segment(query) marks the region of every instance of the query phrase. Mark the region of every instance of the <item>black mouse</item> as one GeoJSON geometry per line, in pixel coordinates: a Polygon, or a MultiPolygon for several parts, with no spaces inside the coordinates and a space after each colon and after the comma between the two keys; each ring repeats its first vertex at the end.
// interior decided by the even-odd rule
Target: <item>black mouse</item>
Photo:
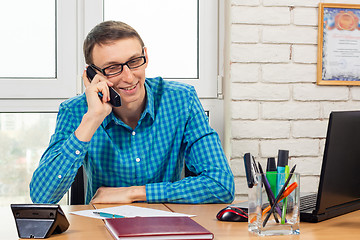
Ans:
{"type": "Polygon", "coordinates": [[[221,210],[220,210],[216,216],[217,219],[221,221],[243,222],[247,222],[248,220],[248,216],[247,209],[244,209],[232,206],[229,206],[225,208],[221,210]]]}

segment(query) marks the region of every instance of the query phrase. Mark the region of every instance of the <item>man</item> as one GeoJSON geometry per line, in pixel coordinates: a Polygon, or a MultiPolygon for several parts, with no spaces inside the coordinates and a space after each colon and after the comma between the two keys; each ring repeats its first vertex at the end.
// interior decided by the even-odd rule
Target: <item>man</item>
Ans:
{"type": "Polygon", "coordinates": [[[148,64],[147,50],[141,38],[133,28],[121,22],[109,21],[99,24],[90,32],[84,42],[84,52],[86,63],[98,72],[90,83],[84,70],[83,78],[86,93],[63,102],[60,106],[55,133],[51,138],[49,146],[43,155],[30,183],[30,194],[34,203],[57,203],[69,189],[80,166],[84,165],[88,177],[86,203],[130,203],[135,201],[187,203],[227,203],[234,200],[234,179],[224,154],[217,134],[209,125],[203,109],[193,87],[183,84],[165,81],[161,78],[145,78],[145,70],[148,64]],[[109,86],[120,94],[122,105],[116,108],[109,103],[109,86]],[[180,179],[184,164],[198,176],[180,179]]]}

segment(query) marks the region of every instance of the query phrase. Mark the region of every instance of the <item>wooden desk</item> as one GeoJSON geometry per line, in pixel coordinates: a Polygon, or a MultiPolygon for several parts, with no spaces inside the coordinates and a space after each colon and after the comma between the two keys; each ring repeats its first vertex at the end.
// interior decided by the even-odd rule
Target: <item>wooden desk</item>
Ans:
{"type": "Polygon", "coordinates": [[[200,224],[210,231],[215,235],[214,239],[219,240],[231,240],[247,239],[251,236],[248,232],[247,226],[247,222],[225,222],[216,220],[216,215],[221,209],[226,207],[229,204],[207,204],[201,205],[165,204],[168,208],[175,212],[196,215],[193,219],[200,224]]]}
{"type": "MultiPolygon", "coordinates": [[[[109,207],[113,207],[117,205],[101,204],[94,205],[74,205],[70,206],[62,205],[61,207],[65,214],[70,224],[69,228],[64,233],[52,235],[49,239],[60,240],[60,239],[75,240],[90,239],[113,240],[112,236],[110,234],[106,228],[104,224],[103,220],[91,218],[70,214],[70,212],[84,210],[105,208],[109,207]]],[[[6,240],[19,239],[16,227],[16,225],[10,206],[8,207],[0,207],[0,209],[2,216],[0,219],[0,240],[6,240]]],[[[167,211],[171,211],[163,204],[157,204],[137,203],[131,204],[131,205],[167,211]]]]}
{"type": "MultiPolygon", "coordinates": [[[[360,211],[353,212],[345,215],[322,222],[314,224],[300,222],[300,235],[292,236],[259,237],[248,232],[247,227],[247,223],[243,222],[222,222],[215,219],[216,213],[221,209],[227,206],[227,204],[184,205],[180,204],[155,204],[137,203],[131,205],[142,207],[146,207],[156,209],[197,215],[193,219],[215,234],[215,240],[261,239],[280,240],[284,239],[305,240],[360,239],[360,211]]],[[[102,220],[84,217],[71,214],[69,213],[74,211],[98,208],[114,207],[115,205],[96,204],[95,206],[87,205],[61,206],[65,213],[70,223],[70,227],[66,232],[57,235],[53,235],[48,239],[65,239],[69,240],[74,239],[99,239],[112,240],[113,238],[107,230],[102,220]]],[[[0,240],[7,240],[18,239],[15,222],[10,207],[0,207],[2,215],[0,222],[0,240]]]]}
{"type": "Polygon", "coordinates": [[[119,205],[111,204],[95,204],[92,206],[96,209],[106,208],[111,207],[123,205],[129,205],[141,207],[154,209],[166,211],[172,211],[168,209],[165,204],[157,204],[139,203],[133,203],[131,204],[117,204],[119,205]]]}
{"type": "Polygon", "coordinates": [[[190,205],[164,204],[170,209],[175,212],[179,212],[187,214],[193,214],[198,216],[192,218],[213,233],[214,233],[216,240],[255,239],[268,239],[272,240],[285,239],[308,240],[317,240],[360,239],[360,210],[341,216],[318,223],[308,223],[300,222],[300,235],[268,237],[260,237],[248,232],[247,226],[247,222],[224,222],[218,221],[215,217],[219,210],[227,206],[227,204],[190,205]]]}
{"type": "MultiPolygon", "coordinates": [[[[70,223],[70,225],[66,232],[59,234],[52,235],[50,239],[96,239],[113,240],[113,239],[104,226],[103,221],[99,219],[89,218],[71,214],[69,212],[82,210],[95,209],[90,205],[74,205],[72,206],[61,206],[61,207],[70,223]]],[[[1,217],[0,224],[1,224],[0,231],[0,240],[6,240],[19,239],[17,232],[16,225],[10,206],[8,207],[1,207],[0,211],[5,215],[1,217]]]]}

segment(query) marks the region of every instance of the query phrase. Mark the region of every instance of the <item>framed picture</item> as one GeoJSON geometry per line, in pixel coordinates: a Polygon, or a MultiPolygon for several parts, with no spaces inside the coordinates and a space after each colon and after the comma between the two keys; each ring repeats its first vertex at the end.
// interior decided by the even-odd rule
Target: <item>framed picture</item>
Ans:
{"type": "Polygon", "coordinates": [[[344,4],[334,4],[320,3],[319,8],[319,21],[318,44],[317,75],[317,85],[360,85],[360,5],[344,4]]]}

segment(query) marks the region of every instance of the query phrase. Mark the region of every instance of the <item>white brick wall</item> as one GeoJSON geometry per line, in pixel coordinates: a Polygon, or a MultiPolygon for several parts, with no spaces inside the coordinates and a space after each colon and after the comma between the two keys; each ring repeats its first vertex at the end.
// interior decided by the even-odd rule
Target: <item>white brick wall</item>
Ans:
{"type": "Polygon", "coordinates": [[[250,139],[259,138],[263,139],[282,138],[288,138],[290,134],[290,121],[261,121],[263,120],[255,121],[250,121],[243,120],[239,121],[232,121],[232,134],[233,138],[238,139],[250,139]]]}
{"type": "Polygon", "coordinates": [[[316,44],[317,40],[317,29],[314,27],[298,26],[294,26],[288,25],[286,26],[265,26],[263,29],[262,35],[264,43],[285,43],[306,44],[316,44]]]}
{"type": "Polygon", "coordinates": [[[257,100],[262,101],[260,100],[269,101],[269,100],[276,101],[282,101],[290,99],[290,86],[284,85],[271,84],[255,83],[234,83],[232,87],[232,98],[235,100],[257,100]]]}
{"type": "Polygon", "coordinates": [[[266,25],[273,24],[290,24],[290,13],[288,7],[274,7],[270,8],[266,7],[242,7],[234,6],[231,8],[232,12],[232,23],[258,24],[262,24],[266,25]]]}
{"type": "Polygon", "coordinates": [[[266,62],[283,63],[288,62],[290,57],[290,45],[265,44],[233,44],[231,47],[230,57],[232,62],[257,62],[268,63],[266,62]]]}
{"type": "MultiPolygon", "coordinates": [[[[233,63],[231,66],[231,73],[232,71],[231,80],[233,82],[259,82],[260,80],[260,76],[261,72],[260,71],[261,68],[260,64],[243,64],[233,63]]],[[[359,95],[360,97],[360,93],[359,91],[359,95]]]]}
{"type": "MultiPolygon", "coordinates": [[[[292,50],[292,58],[294,63],[317,63],[317,45],[293,45],[292,50]]],[[[314,68],[317,66],[313,65],[314,68]]]]}
{"type": "Polygon", "coordinates": [[[261,113],[261,118],[265,119],[282,120],[293,120],[314,119],[318,119],[320,116],[320,104],[317,102],[291,102],[287,101],[285,102],[265,102],[261,103],[260,111],[261,113]]]}
{"type": "Polygon", "coordinates": [[[318,9],[316,8],[305,8],[297,7],[299,8],[294,8],[293,13],[293,18],[294,22],[292,22],[296,25],[313,26],[317,26],[318,24],[318,9]]]}
{"type": "Polygon", "coordinates": [[[319,0],[263,0],[263,5],[266,6],[300,6],[313,7],[317,7],[319,2],[322,2],[319,0]]]}
{"type": "Polygon", "coordinates": [[[316,76],[316,66],[313,64],[296,64],[289,63],[285,64],[262,64],[262,81],[265,82],[280,83],[303,82],[315,82],[316,78],[313,77],[316,76]]]}
{"type": "Polygon", "coordinates": [[[360,86],[320,86],[316,84],[318,6],[319,2],[360,4],[359,0],[231,0],[230,13],[230,78],[231,100],[231,145],[230,164],[236,178],[236,200],[246,199],[247,190],[243,162],[243,156],[246,152],[250,152],[265,166],[267,157],[277,157],[278,149],[288,149],[290,153],[290,164],[297,164],[297,170],[302,176],[301,182],[303,191],[317,191],[325,141],[329,112],[339,110],[360,110],[360,86]]]}

